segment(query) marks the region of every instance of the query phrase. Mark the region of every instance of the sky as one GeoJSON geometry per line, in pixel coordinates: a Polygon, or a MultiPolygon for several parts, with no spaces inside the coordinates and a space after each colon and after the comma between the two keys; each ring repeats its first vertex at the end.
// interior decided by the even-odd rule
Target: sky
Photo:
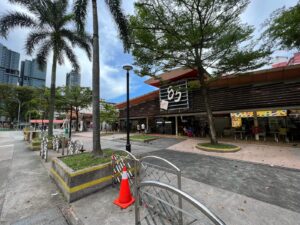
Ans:
{"type": "MultiPolygon", "coordinates": [[[[99,18],[100,40],[100,97],[110,102],[114,102],[118,103],[126,100],[126,74],[122,67],[125,64],[133,64],[133,57],[129,54],[125,54],[121,43],[118,37],[118,32],[110,14],[103,0],[99,0],[98,10],[99,18]]],[[[253,25],[256,29],[255,33],[257,37],[261,31],[261,25],[270,15],[275,10],[283,6],[289,7],[295,5],[298,0],[251,0],[251,2],[246,10],[241,16],[243,22],[253,25]]],[[[10,32],[7,39],[0,38],[0,43],[4,44],[10,49],[21,53],[21,60],[33,58],[31,56],[27,56],[24,49],[24,45],[28,31],[26,30],[17,28],[10,32]]],[[[77,55],[81,66],[81,86],[86,87],[91,87],[92,81],[92,64],[85,55],[82,50],[74,49],[77,55]]],[[[154,88],[144,83],[146,77],[141,78],[131,72],[130,77],[130,98],[139,96],[154,90],[154,88]]],[[[66,79],[66,75],[72,68],[69,62],[66,60],[65,64],[57,68],[57,86],[65,85],[66,79]]],[[[6,0],[0,0],[0,15],[12,10],[22,10],[20,6],[12,5],[6,0]]],[[[134,0],[124,0],[122,6],[126,14],[134,14],[134,0]]],[[[46,86],[50,86],[51,66],[51,54],[47,66],[47,71],[46,86]]],[[[92,18],[90,13],[87,19],[87,31],[92,34],[92,18]]],[[[291,57],[293,52],[279,51],[274,55],[291,57]]]]}

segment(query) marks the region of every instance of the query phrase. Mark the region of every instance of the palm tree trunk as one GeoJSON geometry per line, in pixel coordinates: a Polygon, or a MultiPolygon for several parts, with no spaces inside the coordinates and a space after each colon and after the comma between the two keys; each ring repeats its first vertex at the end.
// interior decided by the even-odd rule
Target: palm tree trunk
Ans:
{"type": "Polygon", "coordinates": [[[97,4],[97,0],[92,0],[93,16],[93,69],[92,67],[93,77],[92,79],[93,83],[92,85],[93,89],[93,142],[93,146],[92,153],[95,155],[102,155],[103,153],[101,149],[100,140],[100,105],[99,107],[100,101],[100,81],[99,72],[100,68],[99,61],[99,36],[98,21],[97,4]]]}
{"type": "Polygon", "coordinates": [[[210,137],[211,144],[216,144],[218,143],[215,128],[214,121],[212,111],[210,106],[208,93],[208,89],[205,82],[204,77],[204,73],[199,72],[199,76],[198,74],[200,84],[201,92],[203,99],[205,107],[207,114],[208,123],[209,127],[210,137]]]}
{"type": "Polygon", "coordinates": [[[49,112],[49,117],[48,132],[48,136],[53,136],[53,123],[55,107],[55,93],[56,77],[57,59],[55,51],[53,53],[53,62],[52,66],[51,81],[50,97],[49,112]]]}

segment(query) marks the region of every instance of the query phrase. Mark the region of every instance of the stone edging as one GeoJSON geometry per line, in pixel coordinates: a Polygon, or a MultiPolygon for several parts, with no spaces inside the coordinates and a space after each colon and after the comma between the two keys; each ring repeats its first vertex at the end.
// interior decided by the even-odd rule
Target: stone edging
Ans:
{"type": "Polygon", "coordinates": [[[214,148],[202,146],[196,145],[195,147],[198,149],[209,152],[225,153],[230,153],[239,151],[242,148],[238,146],[228,149],[229,148],[214,148]]]}

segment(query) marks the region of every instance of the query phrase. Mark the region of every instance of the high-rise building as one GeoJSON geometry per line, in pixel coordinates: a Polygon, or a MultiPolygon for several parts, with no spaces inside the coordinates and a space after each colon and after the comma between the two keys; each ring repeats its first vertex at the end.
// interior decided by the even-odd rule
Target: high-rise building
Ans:
{"type": "Polygon", "coordinates": [[[19,68],[20,54],[11,50],[10,51],[7,47],[0,43],[0,83],[13,84],[17,85],[19,80],[19,68]]]}
{"type": "Polygon", "coordinates": [[[42,70],[39,66],[36,59],[32,59],[34,60],[25,60],[21,62],[20,84],[20,86],[28,86],[39,87],[43,87],[45,86],[46,78],[46,65],[42,70]]]}
{"type": "Polygon", "coordinates": [[[81,74],[73,70],[71,72],[66,74],[66,86],[70,87],[75,86],[80,86],[81,80],[81,74]]]}

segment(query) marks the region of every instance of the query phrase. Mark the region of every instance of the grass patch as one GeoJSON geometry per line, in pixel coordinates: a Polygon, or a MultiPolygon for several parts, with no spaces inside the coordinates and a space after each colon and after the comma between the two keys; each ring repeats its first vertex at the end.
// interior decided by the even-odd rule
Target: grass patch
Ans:
{"type": "Polygon", "coordinates": [[[107,163],[111,161],[111,157],[112,153],[117,153],[122,155],[126,155],[127,154],[121,151],[114,151],[110,149],[104,149],[104,157],[97,157],[93,156],[90,152],[73,155],[67,156],[60,159],[63,162],[69,167],[75,171],[80,170],[85,168],[94,166],[107,163]]]}
{"type": "Polygon", "coordinates": [[[206,143],[200,143],[195,146],[199,149],[206,151],[219,152],[235,152],[240,150],[240,148],[241,147],[230,144],[220,143],[216,144],[206,143]]]}
{"type": "Polygon", "coordinates": [[[134,135],[130,136],[130,139],[134,141],[142,141],[140,142],[150,141],[158,139],[158,137],[156,136],[145,135],[141,134],[142,135],[134,135]]]}

